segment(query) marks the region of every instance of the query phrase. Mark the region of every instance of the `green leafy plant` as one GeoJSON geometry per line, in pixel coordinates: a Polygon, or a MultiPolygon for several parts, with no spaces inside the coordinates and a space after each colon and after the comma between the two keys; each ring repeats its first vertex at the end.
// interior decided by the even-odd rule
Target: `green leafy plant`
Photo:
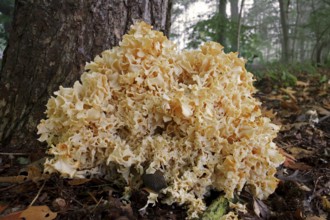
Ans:
{"type": "MultiPolygon", "coordinates": [[[[225,52],[236,52],[234,48],[237,45],[231,45],[233,40],[237,37],[237,23],[233,22],[228,19],[224,19],[219,13],[215,13],[213,16],[206,20],[202,20],[198,22],[192,26],[192,31],[189,35],[189,43],[187,44],[187,48],[197,49],[203,42],[212,41],[218,42],[221,34],[221,30],[225,29],[226,31],[225,35],[226,37],[225,41],[221,43],[224,47],[225,52]]],[[[261,41],[257,34],[253,33],[252,28],[246,25],[241,26],[240,44],[241,46],[240,53],[243,57],[247,58],[251,57],[256,54],[261,55],[257,48],[261,41]]]]}
{"type": "Polygon", "coordinates": [[[322,83],[324,83],[328,81],[328,77],[326,75],[322,75],[320,78],[319,82],[322,83]]]}
{"type": "Polygon", "coordinates": [[[314,77],[319,77],[321,82],[325,82],[326,78],[318,72],[318,68],[310,63],[296,63],[287,65],[277,62],[272,62],[270,63],[261,63],[259,67],[255,69],[255,66],[249,66],[249,70],[254,74],[257,80],[271,79],[274,85],[283,86],[285,87],[290,86],[295,86],[297,80],[297,76],[314,77]]]}

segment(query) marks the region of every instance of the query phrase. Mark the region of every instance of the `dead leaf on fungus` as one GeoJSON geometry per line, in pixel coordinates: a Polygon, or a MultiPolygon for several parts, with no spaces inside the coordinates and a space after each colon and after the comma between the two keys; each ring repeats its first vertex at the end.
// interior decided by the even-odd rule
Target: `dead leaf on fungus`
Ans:
{"type": "MultiPolygon", "coordinates": [[[[53,156],[45,162],[45,172],[60,172],[63,177],[84,178],[96,175],[106,175],[112,178],[116,173],[104,174],[104,166],[113,166],[129,187],[134,178],[160,171],[166,181],[159,189],[163,196],[161,201],[168,204],[178,203],[187,205],[189,218],[197,218],[206,208],[203,198],[212,189],[225,192],[225,198],[233,198],[235,192],[240,193],[245,185],[251,188],[251,192],[258,198],[263,199],[274,192],[279,180],[275,178],[276,169],[284,160],[273,140],[280,128],[273,124],[269,118],[262,116],[260,102],[253,97],[256,90],[253,85],[253,75],[245,70],[245,61],[235,53],[226,54],[220,44],[213,42],[204,43],[198,50],[177,52],[175,44],[166,38],[161,32],[153,31],[151,25],[141,22],[132,26],[128,34],[124,35],[118,47],[103,52],[85,67],[86,72],[82,74],[81,81],[75,82],[72,88],[60,88],[47,103],[47,118],[38,125],[39,140],[48,142],[49,148],[48,153],[53,156]],[[132,175],[132,170],[136,170],[136,174],[132,175]]],[[[149,198],[148,204],[154,204],[158,198],[153,194],[149,198]]],[[[143,187],[141,183],[132,187],[143,187]]]]}

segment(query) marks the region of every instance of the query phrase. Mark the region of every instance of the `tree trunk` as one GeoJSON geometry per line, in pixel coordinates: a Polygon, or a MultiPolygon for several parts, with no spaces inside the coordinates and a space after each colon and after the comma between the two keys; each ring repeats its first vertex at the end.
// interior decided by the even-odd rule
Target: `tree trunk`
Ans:
{"type": "Polygon", "coordinates": [[[240,52],[240,40],[241,30],[242,16],[244,5],[245,0],[242,0],[241,3],[240,12],[239,10],[238,25],[237,34],[237,38],[236,42],[237,44],[236,48],[238,53],[240,52]]]}
{"type": "Polygon", "coordinates": [[[322,65],[324,60],[322,60],[322,53],[325,48],[326,50],[326,48],[329,43],[326,41],[324,41],[317,47],[316,52],[316,64],[320,66],[322,65]]]}
{"type": "Polygon", "coordinates": [[[296,50],[296,46],[297,42],[299,42],[298,36],[300,27],[301,26],[300,21],[301,21],[300,10],[300,2],[298,1],[296,1],[296,14],[295,23],[293,29],[293,37],[291,43],[292,47],[291,48],[291,61],[296,62],[294,61],[299,61],[298,54],[296,50]]]}
{"type": "Polygon", "coordinates": [[[239,19],[238,2],[238,0],[231,0],[230,3],[231,13],[230,17],[231,19],[232,27],[236,27],[232,30],[238,30],[232,32],[232,36],[230,36],[231,42],[231,50],[234,52],[238,51],[237,50],[237,35],[233,34],[236,33],[238,33],[239,25],[238,23],[239,19]]]}
{"type": "Polygon", "coordinates": [[[288,1],[286,0],[279,0],[280,10],[280,16],[282,32],[282,62],[287,63],[289,60],[289,45],[288,30],[288,26],[287,22],[288,20],[288,1]]]}
{"type": "Polygon", "coordinates": [[[171,0],[84,0],[50,1],[34,0],[30,1],[22,0],[16,0],[13,26],[5,53],[0,78],[0,145],[3,149],[15,151],[28,151],[42,145],[37,141],[36,126],[44,116],[45,106],[49,98],[60,85],[67,86],[72,86],[74,81],[78,80],[83,71],[85,63],[93,59],[95,55],[118,44],[122,36],[135,20],[144,20],[168,35],[170,24],[170,18],[171,0]]]}
{"type": "Polygon", "coordinates": [[[226,46],[226,33],[227,17],[226,10],[227,0],[220,0],[219,5],[219,21],[218,25],[219,31],[218,42],[224,46],[226,46]]]}

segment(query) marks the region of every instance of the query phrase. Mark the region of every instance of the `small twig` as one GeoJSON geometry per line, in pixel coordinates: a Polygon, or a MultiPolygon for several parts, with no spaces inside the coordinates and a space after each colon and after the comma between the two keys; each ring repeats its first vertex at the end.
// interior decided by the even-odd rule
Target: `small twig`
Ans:
{"type": "Polygon", "coordinates": [[[321,118],[320,118],[318,123],[319,123],[325,120],[330,117],[330,114],[325,116],[321,118]]]}
{"type": "Polygon", "coordinates": [[[277,178],[281,180],[290,181],[296,181],[297,177],[299,173],[299,171],[297,170],[295,171],[294,172],[294,173],[288,176],[284,176],[283,173],[283,171],[278,173],[278,174],[277,178]]]}
{"type": "Polygon", "coordinates": [[[0,177],[0,183],[21,183],[27,180],[27,176],[21,175],[17,175],[19,176],[8,176],[0,177]]]}
{"type": "Polygon", "coordinates": [[[31,182],[31,180],[26,180],[26,181],[19,183],[13,184],[7,187],[3,188],[0,189],[0,192],[6,191],[16,187],[22,185],[26,183],[31,182]]]}
{"type": "MultiPolygon", "coordinates": [[[[74,201],[83,207],[85,207],[83,204],[74,198],[72,198],[70,199],[74,201]]],[[[61,192],[67,195],[70,195],[65,191],[63,191],[61,192]]]]}
{"type": "Polygon", "coordinates": [[[91,192],[87,192],[92,198],[97,205],[98,201],[97,200],[91,192]]]}
{"type": "Polygon", "coordinates": [[[37,195],[35,197],[32,202],[31,202],[29,206],[32,206],[39,196],[45,185],[46,181],[44,181],[43,184],[38,191],[37,195]]]}
{"type": "Polygon", "coordinates": [[[102,196],[95,206],[92,211],[93,213],[95,210],[100,204],[103,198],[102,196]]]}

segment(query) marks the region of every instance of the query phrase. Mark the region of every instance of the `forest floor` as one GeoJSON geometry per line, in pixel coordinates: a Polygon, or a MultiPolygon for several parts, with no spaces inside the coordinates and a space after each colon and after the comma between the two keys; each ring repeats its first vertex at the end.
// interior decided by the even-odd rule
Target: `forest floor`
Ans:
{"type": "MultiPolygon", "coordinates": [[[[281,180],[277,189],[267,200],[261,201],[252,197],[247,191],[243,191],[240,196],[240,201],[246,204],[248,213],[240,213],[240,219],[294,219],[321,220],[330,219],[330,94],[330,69],[318,69],[322,76],[327,76],[326,80],[320,80],[320,75],[311,76],[302,72],[295,74],[298,80],[294,87],[283,87],[267,77],[255,84],[258,89],[256,96],[262,101],[264,115],[272,119],[275,124],[281,125],[281,129],[275,141],[286,157],[286,161],[278,170],[277,177],[281,180]]],[[[70,180],[61,178],[57,175],[46,176],[42,174],[38,162],[30,164],[31,154],[0,153],[0,220],[19,219],[31,220],[40,219],[142,219],[185,219],[186,215],[185,207],[169,206],[159,203],[152,207],[148,207],[144,212],[138,211],[146,204],[148,192],[144,190],[133,191],[130,201],[122,199],[122,191],[105,180],[99,179],[70,180]]],[[[207,200],[208,205],[219,193],[214,192],[207,200]]]]}

